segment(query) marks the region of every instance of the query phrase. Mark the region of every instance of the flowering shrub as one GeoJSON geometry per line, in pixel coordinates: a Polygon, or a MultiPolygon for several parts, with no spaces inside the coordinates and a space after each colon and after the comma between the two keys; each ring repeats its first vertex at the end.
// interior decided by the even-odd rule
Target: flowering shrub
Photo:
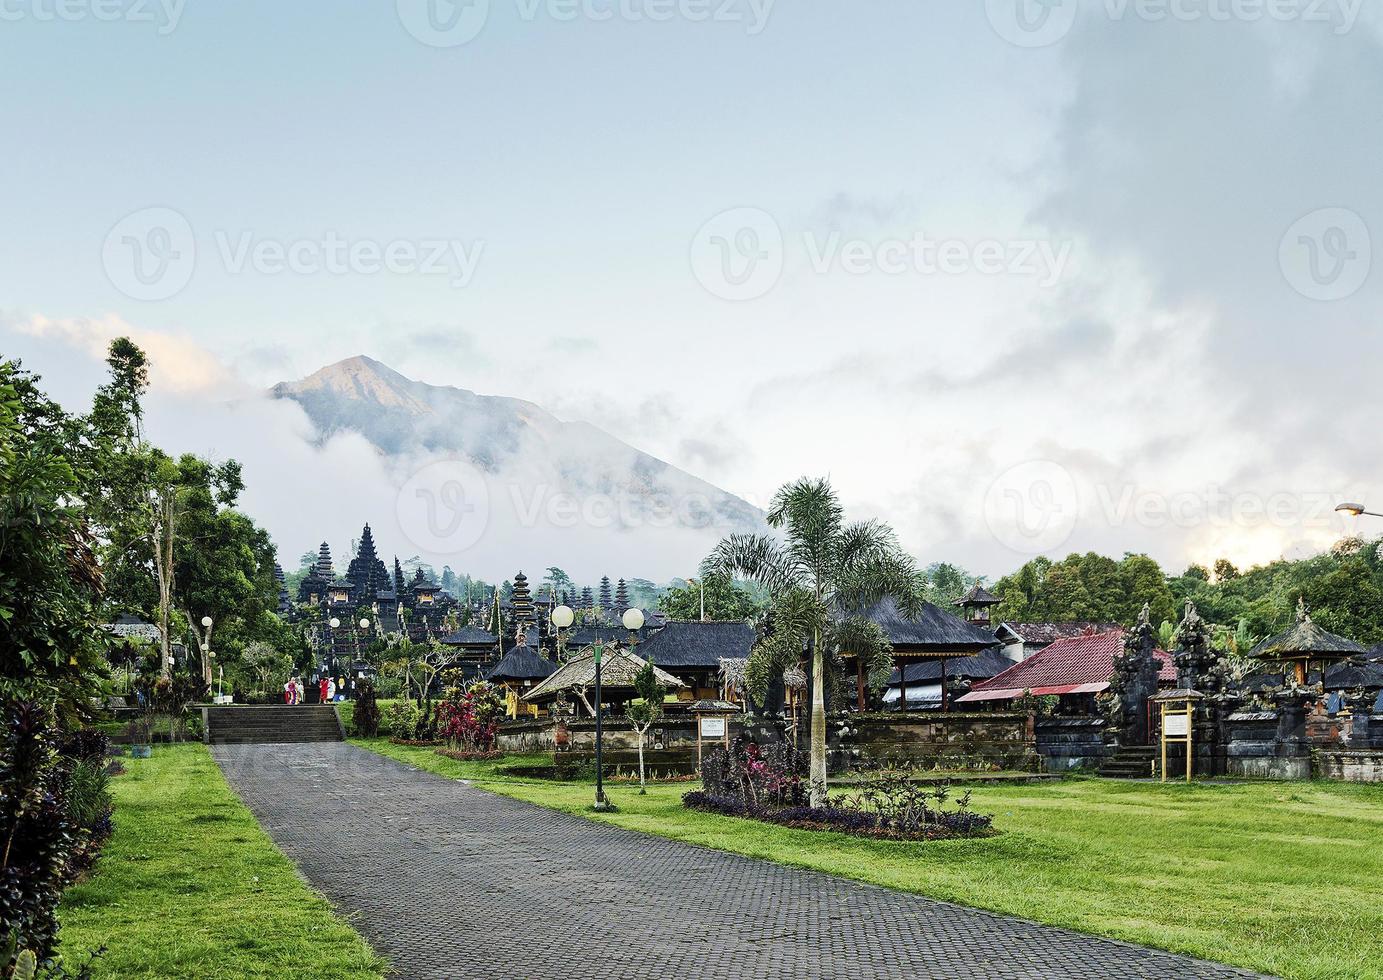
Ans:
{"type": "Polygon", "coordinates": [[[448,742],[452,748],[472,753],[488,753],[494,750],[498,721],[503,712],[503,702],[496,688],[485,682],[477,682],[464,689],[457,687],[449,688],[436,707],[437,736],[448,742]]]}
{"type": "Polygon", "coordinates": [[[402,699],[389,704],[383,712],[383,721],[390,734],[398,738],[407,739],[412,737],[419,714],[418,710],[409,699],[402,699]]]}
{"type": "Polygon", "coordinates": [[[956,800],[954,809],[944,807],[951,794],[946,783],[934,787],[915,783],[909,771],[882,768],[865,774],[853,793],[834,795],[826,806],[809,807],[802,779],[801,756],[785,746],[762,747],[738,739],[730,749],[719,748],[702,759],[703,790],[684,794],[684,806],[790,826],[899,839],[929,839],[980,834],[990,831],[993,817],[971,811],[969,792],[956,800]]]}

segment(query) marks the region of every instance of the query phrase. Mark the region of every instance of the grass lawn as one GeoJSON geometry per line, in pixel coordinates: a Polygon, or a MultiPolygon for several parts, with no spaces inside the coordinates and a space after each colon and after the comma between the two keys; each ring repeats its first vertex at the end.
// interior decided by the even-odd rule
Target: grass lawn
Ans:
{"type": "Polygon", "coordinates": [[[523,762],[516,758],[487,763],[465,763],[379,739],[356,743],[442,776],[470,779],[486,790],[662,836],[925,894],[936,898],[1295,978],[1383,978],[1383,786],[1327,782],[1159,785],[1078,777],[1054,783],[974,786],[975,809],[995,814],[996,838],[921,843],[883,842],[774,826],[682,809],[679,798],[694,783],[653,786],[645,797],[626,784],[606,784],[621,813],[591,813],[592,787],[500,775],[497,768],[523,762]]]}
{"type": "Polygon", "coordinates": [[[231,791],[204,746],[192,743],[156,747],[150,760],[125,760],[128,772],[113,780],[115,832],[90,879],[67,890],[60,909],[62,950],[70,963],[80,962],[84,953],[104,945],[109,949],[94,965],[97,978],[332,978],[372,980],[383,977],[385,965],[350,926],[335,916],[324,898],[309,888],[231,791]]]}

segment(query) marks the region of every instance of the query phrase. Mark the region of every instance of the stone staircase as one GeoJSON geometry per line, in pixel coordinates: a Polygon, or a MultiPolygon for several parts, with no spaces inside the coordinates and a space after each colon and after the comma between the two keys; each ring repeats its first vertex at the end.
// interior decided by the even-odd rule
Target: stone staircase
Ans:
{"type": "Polygon", "coordinates": [[[236,706],[206,706],[202,708],[204,727],[204,741],[210,744],[239,743],[277,743],[343,741],[343,732],[334,705],[284,705],[236,706]]]}
{"type": "Polygon", "coordinates": [[[1112,755],[1105,758],[1099,769],[1099,776],[1110,778],[1151,778],[1153,774],[1153,766],[1157,751],[1155,746],[1122,746],[1112,755]]]}

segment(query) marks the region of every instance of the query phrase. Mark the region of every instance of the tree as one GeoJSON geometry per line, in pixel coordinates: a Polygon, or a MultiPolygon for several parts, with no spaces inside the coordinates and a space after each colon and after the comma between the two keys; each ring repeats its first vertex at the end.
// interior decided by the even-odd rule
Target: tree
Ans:
{"type": "Polygon", "coordinates": [[[626,716],[630,721],[639,737],[638,747],[639,763],[640,795],[646,795],[646,782],[644,753],[647,734],[652,724],[662,715],[662,704],[668,689],[658,683],[655,667],[651,661],[647,661],[634,677],[633,684],[638,700],[626,709],[626,716]]]}
{"type": "Polygon", "coordinates": [[[558,594],[574,588],[574,583],[568,574],[561,567],[551,566],[547,568],[543,583],[558,594]]]}
{"type": "Polygon", "coordinates": [[[759,534],[733,534],[722,540],[705,563],[703,574],[741,575],[762,586],[770,596],[775,625],[773,635],[756,644],[750,658],[779,670],[799,662],[804,646],[810,656],[812,685],[809,789],[813,806],[826,800],[825,670],[827,653],[835,654],[849,646],[860,658],[884,659],[879,627],[858,614],[880,599],[892,598],[905,616],[921,612],[920,575],[910,559],[901,551],[891,528],[874,520],[847,524],[837,496],[827,479],[804,478],[778,489],[766,517],[770,526],[783,532],[783,540],[759,534]]]}
{"type": "Polygon", "coordinates": [[[682,587],[674,586],[667,589],[661,601],[661,609],[670,619],[685,620],[702,620],[702,605],[704,597],[704,618],[710,620],[745,620],[761,611],[761,605],[745,586],[735,582],[727,575],[709,574],[697,579],[691,579],[682,587]]]}
{"type": "Polygon", "coordinates": [[[0,362],[0,539],[0,701],[35,700],[47,705],[56,704],[66,716],[80,714],[102,675],[107,634],[99,628],[102,580],[80,491],[89,473],[80,473],[58,439],[70,421],[37,390],[33,377],[21,372],[16,362],[0,362]],[[44,416],[56,426],[46,432],[34,422],[44,416]]]}
{"type": "Polygon", "coordinates": [[[267,694],[271,691],[270,679],[285,675],[294,668],[292,658],[268,643],[261,641],[252,641],[241,651],[241,661],[251,672],[258,682],[257,692],[261,694],[267,694]]]}

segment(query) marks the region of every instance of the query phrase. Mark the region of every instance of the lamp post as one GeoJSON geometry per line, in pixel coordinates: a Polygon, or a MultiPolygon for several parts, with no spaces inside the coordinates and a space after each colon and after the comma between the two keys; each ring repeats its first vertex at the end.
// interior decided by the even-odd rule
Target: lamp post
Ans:
{"type": "Polygon", "coordinates": [[[324,664],[327,668],[330,676],[335,676],[338,667],[335,650],[335,630],[339,628],[341,624],[340,618],[335,617],[331,617],[328,621],[329,630],[328,635],[328,651],[326,660],[324,664]]]}
{"type": "Polygon", "coordinates": [[[574,621],[574,611],[563,603],[555,607],[550,614],[550,619],[557,632],[557,654],[559,663],[564,662],[564,639],[563,630],[570,627],[574,621]]]}
{"type": "Polygon", "coordinates": [[[1362,504],[1348,502],[1339,504],[1335,509],[1338,512],[1345,513],[1357,517],[1362,515],[1379,517],[1383,517],[1383,513],[1366,510],[1362,504]]]}
{"type": "MultiPolygon", "coordinates": [[[[595,672],[594,678],[596,722],[596,796],[594,810],[608,810],[612,808],[603,792],[603,729],[602,676],[603,642],[598,639],[593,648],[595,672]]],[[[642,627],[645,619],[641,610],[632,608],[625,611],[622,617],[623,626],[633,634],[642,627]]]]}
{"type": "Polygon", "coordinates": [[[202,657],[205,687],[209,690],[212,681],[211,664],[212,653],[211,648],[212,629],[214,621],[209,615],[204,615],[199,622],[204,630],[203,641],[200,645],[202,657]]]}
{"type": "MultiPolygon", "coordinates": [[[[361,661],[360,634],[356,632],[355,637],[355,659],[350,668],[350,673],[348,689],[353,695],[355,689],[358,671],[357,664],[361,661]]],[[[368,631],[372,622],[368,618],[362,617],[358,623],[360,631],[368,631]]]]}

